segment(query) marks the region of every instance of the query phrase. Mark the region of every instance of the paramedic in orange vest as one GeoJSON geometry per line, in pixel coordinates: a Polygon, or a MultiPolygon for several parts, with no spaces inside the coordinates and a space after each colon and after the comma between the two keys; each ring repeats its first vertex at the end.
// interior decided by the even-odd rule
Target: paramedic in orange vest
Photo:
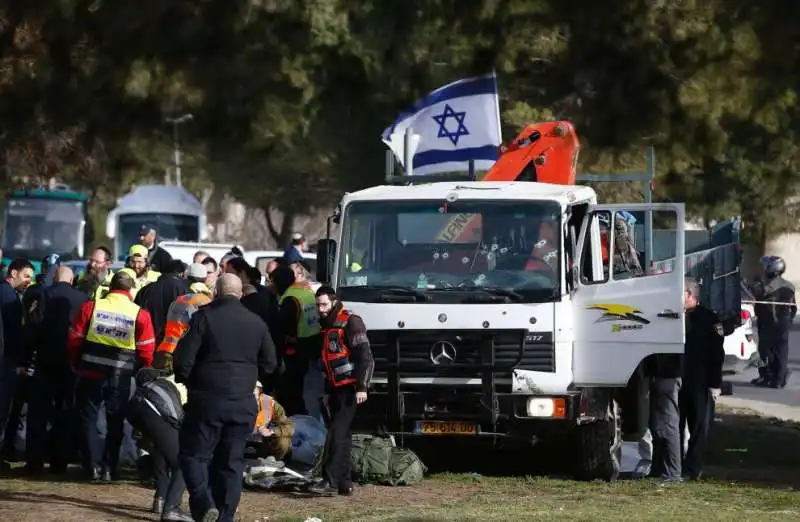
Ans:
{"type": "Polygon", "coordinates": [[[352,425],[357,406],[367,401],[367,391],[375,368],[365,325],[360,317],[349,312],[336,298],[334,290],[328,286],[321,286],[315,295],[323,334],[321,360],[326,374],[326,392],[325,401],[327,409],[328,428],[324,453],[323,478],[308,489],[312,493],[328,496],[339,494],[348,496],[353,493],[353,484],[351,479],[352,425]]]}
{"type": "Polygon", "coordinates": [[[107,481],[116,480],[118,462],[123,436],[125,412],[131,393],[132,376],[138,368],[151,366],[155,344],[152,322],[149,313],[133,303],[130,292],[135,283],[132,277],[121,270],[111,278],[109,295],[95,301],[88,301],[81,306],[69,333],[67,350],[71,364],[79,376],[75,394],[77,408],[80,414],[84,437],[82,450],[83,468],[90,479],[107,481]],[[97,429],[98,411],[104,404],[106,412],[107,435],[103,443],[97,429]]]}
{"type": "Polygon", "coordinates": [[[292,439],[294,431],[292,420],[287,417],[284,409],[274,398],[267,394],[263,393],[263,386],[259,380],[254,390],[254,394],[258,404],[258,412],[250,445],[255,448],[257,457],[264,458],[271,456],[278,460],[290,460],[291,456],[287,457],[292,447],[292,439]]]}
{"type": "Polygon", "coordinates": [[[190,292],[180,296],[169,306],[166,317],[164,338],[156,350],[157,367],[172,371],[172,355],[178,343],[188,329],[189,320],[197,309],[211,302],[211,292],[205,283],[208,271],[204,265],[194,262],[187,271],[187,281],[189,285],[190,292]]]}

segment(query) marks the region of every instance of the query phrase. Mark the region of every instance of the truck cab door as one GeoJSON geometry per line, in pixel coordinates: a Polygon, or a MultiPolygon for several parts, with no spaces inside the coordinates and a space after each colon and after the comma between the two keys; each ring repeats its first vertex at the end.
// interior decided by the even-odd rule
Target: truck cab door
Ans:
{"type": "Polygon", "coordinates": [[[576,288],[572,295],[572,308],[574,321],[573,380],[576,386],[624,386],[641,361],[652,354],[682,354],[684,349],[684,286],[685,268],[684,205],[671,203],[598,205],[592,207],[584,220],[579,239],[576,288]],[[642,227],[632,226],[630,213],[649,214],[659,228],[675,228],[675,234],[652,245],[653,261],[650,266],[643,266],[642,253],[635,250],[634,230],[644,231],[642,227]],[[607,241],[607,260],[603,259],[601,241],[607,241]],[[658,271],[652,268],[656,263],[670,259],[682,262],[660,263],[658,271]]]}

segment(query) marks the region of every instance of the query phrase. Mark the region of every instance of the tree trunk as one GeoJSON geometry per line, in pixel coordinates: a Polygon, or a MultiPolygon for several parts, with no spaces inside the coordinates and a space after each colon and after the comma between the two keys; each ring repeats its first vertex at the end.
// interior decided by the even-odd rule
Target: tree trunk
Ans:
{"type": "Polygon", "coordinates": [[[271,207],[261,208],[264,213],[268,230],[274,242],[281,248],[285,248],[290,242],[296,217],[296,213],[292,212],[281,212],[282,220],[279,226],[275,222],[272,213],[273,209],[271,207]]]}

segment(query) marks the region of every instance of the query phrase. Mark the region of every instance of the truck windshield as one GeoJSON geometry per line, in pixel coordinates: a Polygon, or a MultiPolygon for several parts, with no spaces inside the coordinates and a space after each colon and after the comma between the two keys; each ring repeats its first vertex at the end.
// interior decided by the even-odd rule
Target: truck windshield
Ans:
{"type": "Polygon", "coordinates": [[[119,232],[117,236],[117,250],[123,258],[131,246],[140,242],[141,227],[147,225],[156,228],[159,241],[171,240],[197,242],[199,238],[199,225],[197,216],[161,213],[137,213],[119,215],[119,232]]]}
{"type": "Polygon", "coordinates": [[[85,212],[84,203],[80,201],[40,198],[7,198],[5,207],[2,240],[0,244],[6,256],[11,258],[24,257],[32,259],[40,259],[52,253],[57,253],[65,260],[81,258],[83,251],[85,212]]]}
{"type": "Polygon", "coordinates": [[[561,208],[553,201],[496,201],[460,200],[453,202],[419,200],[404,202],[356,202],[346,207],[342,223],[343,231],[337,284],[344,300],[365,302],[385,299],[387,294],[396,297],[413,297],[435,302],[482,302],[494,297],[523,302],[543,302],[553,300],[560,291],[561,229],[561,208]]]}

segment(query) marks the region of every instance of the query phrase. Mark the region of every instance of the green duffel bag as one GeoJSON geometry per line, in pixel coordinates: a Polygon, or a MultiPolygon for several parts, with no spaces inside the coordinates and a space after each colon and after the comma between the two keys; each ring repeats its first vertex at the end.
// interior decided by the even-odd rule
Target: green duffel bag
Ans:
{"type": "Polygon", "coordinates": [[[362,484],[374,484],[395,486],[408,485],[413,485],[421,483],[427,468],[413,451],[395,446],[391,438],[357,434],[353,436],[353,450],[351,455],[353,480],[362,484]]]}

